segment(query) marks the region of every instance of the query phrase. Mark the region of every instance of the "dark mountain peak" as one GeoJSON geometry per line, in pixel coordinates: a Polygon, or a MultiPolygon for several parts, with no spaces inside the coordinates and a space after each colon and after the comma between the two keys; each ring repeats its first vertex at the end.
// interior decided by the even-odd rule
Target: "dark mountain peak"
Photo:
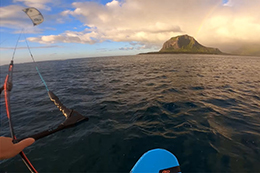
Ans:
{"type": "Polygon", "coordinates": [[[197,53],[216,54],[220,54],[222,53],[219,49],[206,47],[200,44],[192,37],[186,34],[187,35],[182,35],[175,37],[173,37],[164,43],[162,49],[158,52],[163,53],[197,53]]]}

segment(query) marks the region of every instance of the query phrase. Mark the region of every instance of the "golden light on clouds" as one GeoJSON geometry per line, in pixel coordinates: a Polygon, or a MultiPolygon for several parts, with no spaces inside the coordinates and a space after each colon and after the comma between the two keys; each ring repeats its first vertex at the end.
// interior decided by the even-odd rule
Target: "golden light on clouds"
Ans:
{"type": "MultiPolygon", "coordinates": [[[[77,2],[70,3],[70,8],[65,9],[57,15],[55,20],[64,23],[74,20],[80,21],[85,28],[80,31],[76,31],[68,30],[62,33],[52,34],[29,38],[30,41],[37,42],[44,44],[61,43],[71,43],[94,44],[98,42],[103,42],[108,40],[118,42],[137,42],[143,45],[150,45],[161,46],[167,40],[172,37],[183,34],[188,34],[194,37],[201,43],[208,46],[217,47],[224,51],[236,48],[244,44],[251,44],[260,43],[260,14],[259,10],[260,4],[260,0],[202,0],[124,0],[120,1],[112,0],[106,4],[101,4],[95,1],[77,2]]],[[[50,0],[38,0],[36,1],[28,0],[28,3],[37,5],[48,10],[49,7],[45,5],[50,0]]],[[[11,15],[6,12],[4,8],[1,8],[1,15],[8,17],[11,15]]],[[[3,25],[10,25],[10,21],[1,20],[3,25]]],[[[15,0],[18,1],[25,1],[23,0],[15,0]]]]}

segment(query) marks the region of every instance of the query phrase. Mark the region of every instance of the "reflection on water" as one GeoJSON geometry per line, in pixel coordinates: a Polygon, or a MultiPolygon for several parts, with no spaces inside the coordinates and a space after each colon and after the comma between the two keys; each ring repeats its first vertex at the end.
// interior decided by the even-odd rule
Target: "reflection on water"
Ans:
{"type": "MultiPolygon", "coordinates": [[[[37,142],[25,151],[37,169],[41,172],[78,172],[82,171],[95,172],[128,172],[141,155],[149,149],[158,148],[164,148],[175,154],[179,160],[183,172],[256,172],[260,170],[258,162],[260,155],[260,58],[206,55],[143,55],[141,56],[134,56],[82,59],[60,61],[40,62],[39,67],[48,85],[66,106],[70,107],[90,117],[89,122],[48,137],[37,142]]],[[[56,107],[49,100],[43,85],[36,73],[32,64],[20,64],[15,66],[14,88],[12,92],[12,112],[17,136],[24,136],[60,123],[63,119],[56,107]]],[[[11,159],[1,163],[0,171],[27,171],[19,157],[11,159]]],[[[7,119],[5,117],[4,102],[1,98],[1,135],[9,135],[7,119]]],[[[1,68],[1,82],[4,77],[3,68],[1,68]]]]}

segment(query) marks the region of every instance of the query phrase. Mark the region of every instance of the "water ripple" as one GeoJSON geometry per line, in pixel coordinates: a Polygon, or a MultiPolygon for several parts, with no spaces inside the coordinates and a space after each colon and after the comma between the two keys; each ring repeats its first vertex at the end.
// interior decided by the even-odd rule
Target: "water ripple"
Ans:
{"type": "MultiPolygon", "coordinates": [[[[140,56],[93,58],[43,62],[37,63],[49,87],[67,107],[72,108],[91,118],[88,122],[52,135],[38,141],[25,151],[32,162],[40,172],[128,172],[140,156],[149,149],[158,148],[164,148],[174,153],[178,158],[183,172],[258,172],[260,167],[257,163],[260,157],[260,59],[256,57],[245,57],[206,55],[146,55],[140,56]]],[[[11,98],[11,104],[14,127],[18,138],[32,133],[47,129],[61,122],[65,119],[49,99],[32,63],[16,64],[14,71],[14,85],[11,98]]],[[[27,171],[19,157],[0,162],[1,166],[0,172],[8,172],[27,171]]],[[[10,136],[4,108],[4,102],[1,96],[1,135],[10,136]]],[[[4,82],[7,66],[1,66],[0,80],[4,82]]]]}

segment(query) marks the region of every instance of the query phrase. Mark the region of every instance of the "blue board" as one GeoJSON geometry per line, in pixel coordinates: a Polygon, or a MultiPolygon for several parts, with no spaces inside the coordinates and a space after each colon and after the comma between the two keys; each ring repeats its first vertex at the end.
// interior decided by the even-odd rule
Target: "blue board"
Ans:
{"type": "Polygon", "coordinates": [[[144,154],[142,156],[137,162],[132,169],[130,173],[155,173],[176,173],[180,172],[180,169],[179,164],[177,158],[170,152],[164,149],[152,149],[154,150],[150,150],[144,154]]]}

